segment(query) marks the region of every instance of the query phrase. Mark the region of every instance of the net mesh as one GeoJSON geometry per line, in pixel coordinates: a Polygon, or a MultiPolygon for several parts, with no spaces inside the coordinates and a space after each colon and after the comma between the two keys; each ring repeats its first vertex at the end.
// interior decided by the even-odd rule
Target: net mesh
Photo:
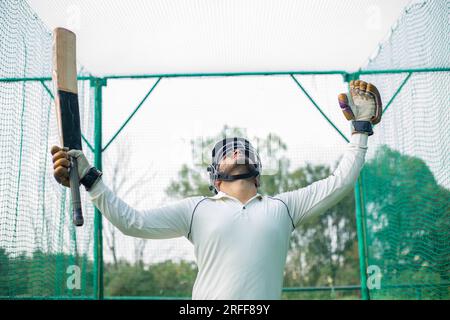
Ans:
{"type": "MultiPolygon", "coordinates": [[[[369,290],[371,299],[449,299],[450,246],[448,130],[449,72],[427,72],[410,74],[363,75],[361,79],[375,83],[380,90],[385,104],[395,96],[371,138],[367,162],[362,173],[366,259],[369,270],[369,290]]],[[[345,141],[321,116],[289,76],[260,77],[164,79],[150,98],[151,109],[147,101],[103,155],[104,180],[117,195],[136,208],[151,208],[171,201],[178,195],[166,191],[170,183],[180,178],[182,165],[187,163],[193,170],[194,178],[206,178],[205,169],[197,166],[190,142],[200,135],[214,137],[225,124],[247,130],[249,139],[277,131],[288,147],[279,152],[290,165],[263,182],[266,187],[275,180],[278,190],[265,189],[267,193],[290,190],[310,183],[329,174],[345,148],[345,141]],[[173,160],[163,163],[157,158],[143,156],[143,147],[169,156],[173,160]],[[213,104],[217,109],[226,108],[230,111],[219,117],[206,118],[213,104]],[[283,124],[277,128],[272,119],[279,119],[282,113],[283,124]],[[312,160],[325,166],[307,167],[307,162],[312,160]],[[262,110],[268,117],[253,121],[262,110]],[[174,93],[185,100],[181,107],[174,93]],[[160,128],[170,117],[172,125],[160,128]],[[321,123],[312,129],[307,122],[321,123]],[[143,182],[146,188],[137,188],[143,182]]],[[[94,225],[93,208],[82,189],[85,226],[76,229],[71,222],[69,191],[55,183],[52,173],[50,146],[59,143],[52,97],[52,84],[48,81],[0,82],[0,294],[2,298],[91,298],[95,296],[93,281],[97,263],[93,250],[94,225]],[[80,271],[79,284],[73,275],[80,271]]],[[[358,261],[353,193],[335,207],[295,232],[288,257],[285,275],[285,287],[350,286],[344,290],[284,290],[283,299],[352,299],[361,297],[358,288],[358,261]]],[[[122,235],[104,219],[104,236],[105,296],[146,296],[189,297],[196,274],[192,248],[186,239],[159,240],[139,240],[122,235]]],[[[449,67],[449,46],[448,1],[417,1],[407,9],[375,56],[363,70],[372,70],[449,67]]],[[[0,2],[0,78],[47,77],[51,74],[51,34],[24,1],[4,0],[0,2]]],[[[110,80],[104,89],[103,142],[108,141],[156,82],[152,79],[130,81],[110,80]],[[120,91],[129,93],[130,100],[124,101],[120,91]]],[[[344,136],[348,136],[349,127],[336,104],[336,93],[346,91],[340,75],[320,76],[295,76],[344,136]]],[[[82,134],[92,144],[94,135],[94,93],[88,81],[79,81],[79,93],[82,134]]],[[[92,164],[94,159],[91,150],[83,143],[84,152],[92,164]]]]}
{"type": "MultiPolygon", "coordinates": [[[[13,297],[42,297],[87,296],[92,295],[92,259],[93,209],[82,193],[86,227],[75,229],[69,216],[70,196],[65,189],[54,183],[50,150],[51,145],[59,145],[55,111],[52,95],[53,87],[50,81],[0,82],[0,151],[0,296],[13,297]],[[75,273],[81,277],[76,279],[69,277],[75,273]]],[[[47,77],[51,74],[51,34],[24,1],[0,1],[0,78],[47,77]]],[[[80,112],[84,124],[92,123],[90,87],[88,82],[79,82],[80,112]]],[[[84,126],[85,134],[88,139],[93,135],[92,127],[84,126]]],[[[85,147],[88,157],[92,158],[92,154],[85,147]]]]}
{"type": "MultiPolygon", "coordinates": [[[[382,121],[375,129],[375,134],[370,140],[371,146],[363,176],[366,215],[367,259],[368,266],[376,266],[372,275],[379,271],[381,276],[379,288],[374,281],[370,294],[373,299],[449,299],[450,254],[449,149],[450,133],[448,129],[450,93],[450,72],[413,73],[407,80],[408,74],[365,76],[361,78],[377,85],[386,102],[388,97],[392,97],[402,83],[407,81],[384,114],[382,121]]],[[[378,70],[404,68],[442,68],[450,66],[450,28],[448,20],[449,10],[448,1],[421,1],[410,6],[393,29],[388,41],[381,46],[376,57],[367,64],[366,70],[378,70]]]]}

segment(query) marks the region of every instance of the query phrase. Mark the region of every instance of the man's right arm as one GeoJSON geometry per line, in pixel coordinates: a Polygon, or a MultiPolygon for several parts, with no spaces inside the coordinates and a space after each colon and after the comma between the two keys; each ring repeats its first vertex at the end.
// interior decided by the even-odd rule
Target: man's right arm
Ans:
{"type": "Polygon", "coordinates": [[[157,208],[139,211],[131,207],[113,193],[104,183],[100,178],[99,180],[89,191],[89,195],[92,202],[110,222],[126,235],[137,237],[155,239],[162,239],[186,236],[188,233],[192,210],[201,197],[193,197],[182,200],[175,203],[157,208]]]}
{"type": "Polygon", "coordinates": [[[89,163],[82,151],[78,150],[67,150],[53,145],[51,152],[53,157],[54,171],[54,176],[57,182],[69,188],[69,172],[70,164],[69,157],[76,157],[78,164],[78,174],[80,178],[80,182],[87,188],[91,201],[109,221],[125,234],[137,237],[157,239],[172,238],[184,236],[188,236],[192,212],[195,206],[203,197],[193,197],[182,200],[172,204],[153,209],[138,211],[127,204],[113,193],[104,183],[99,174],[90,176],[93,167],[89,163]]]}

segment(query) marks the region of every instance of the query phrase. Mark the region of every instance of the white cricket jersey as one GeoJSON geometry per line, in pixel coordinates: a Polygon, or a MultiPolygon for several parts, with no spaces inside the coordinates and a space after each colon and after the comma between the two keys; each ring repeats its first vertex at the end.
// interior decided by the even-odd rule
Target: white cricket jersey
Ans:
{"type": "Polygon", "coordinates": [[[194,246],[199,271],[193,289],[193,299],[280,299],[282,290],[283,276],[291,232],[308,216],[322,213],[337,203],[351,190],[363,165],[367,146],[367,134],[354,134],[337,168],[331,176],[300,189],[280,194],[273,197],[258,194],[243,204],[238,200],[222,192],[213,197],[191,197],[163,207],[140,211],[134,209],[119,198],[100,180],[89,192],[92,202],[106,218],[126,235],[144,238],[155,239],[186,237],[194,246]]]}

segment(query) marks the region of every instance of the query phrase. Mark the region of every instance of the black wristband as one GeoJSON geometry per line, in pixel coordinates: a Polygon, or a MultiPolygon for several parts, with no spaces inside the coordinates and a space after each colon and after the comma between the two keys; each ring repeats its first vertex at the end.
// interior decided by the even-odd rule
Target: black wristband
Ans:
{"type": "Polygon", "coordinates": [[[370,136],[371,135],[373,135],[372,125],[370,121],[358,121],[354,120],[356,121],[352,121],[352,133],[358,132],[361,133],[366,133],[370,136]]]}
{"type": "Polygon", "coordinates": [[[102,172],[97,169],[98,168],[93,167],[91,168],[90,168],[86,175],[80,180],[80,182],[86,189],[88,192],[95,183],[102,175],[102,172]]]}

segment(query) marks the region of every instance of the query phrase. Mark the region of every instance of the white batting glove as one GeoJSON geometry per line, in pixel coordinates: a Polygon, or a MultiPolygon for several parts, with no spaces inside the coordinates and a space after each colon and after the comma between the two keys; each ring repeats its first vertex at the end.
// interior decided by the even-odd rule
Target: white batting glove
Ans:
{"type": "Polygon", "coordinates": [[[93,166],[91,165],[90,164],[84,154],[81,150],[70,150],[69,152],[68,150],[68,155],[77,159],[79,180],[83,179],[88,172],[93,166]]]}
{"type": "Polygon", "coordinates": [[[377,88],[372,84],[360,80],[350,81],[350,95],[343,93],[338,96],[339,104],[343,113],[347,120],[352,120],[352,134],[357,132],[360,133],[365,133],[369,135],[373,135],[372,125],[379,123],[381,119],[382,111],[382,106],[381,97],[377,88]]]}

